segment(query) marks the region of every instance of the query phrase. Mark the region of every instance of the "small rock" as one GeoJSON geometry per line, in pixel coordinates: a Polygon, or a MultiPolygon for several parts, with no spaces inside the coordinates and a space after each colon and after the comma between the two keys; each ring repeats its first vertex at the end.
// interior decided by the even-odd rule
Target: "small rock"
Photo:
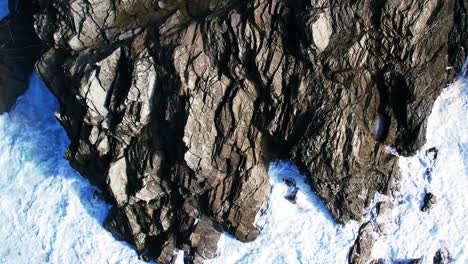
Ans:
{"type": "Polygon", "coordinates": [[[376,240],[376,234],[373,229],[371,222],[366,222],[360,227],[358,236],[355,241],[354,244],[350,249],[349,254],[349,259],[348,264],[364,264],[371,263],[375,264],[382,263],[380,259],[374,260],[371,259],[372,255],[372,249],[374,244],[376,240]]]}
{"type": "Polygon", "coordinates": [[[142,254],[138,256],[138,258],[146,262],[148,262],[152,259],[151,258],[144,254],[142,254]]]}
{"type": "Polygon", "coordinates": [[[433,263],[436,264],[447,264],[452,262],[452,258],[451,258],[450,254],[446,248],[440,248],[435,254],[433,259],[433,263]]]}
{"type": "Polygon", "coordinates": [[[199,221],[192,235],[192,246],[195,251],[195,263],[203,263],[204,260],[209,259],[215,257],[217,248],[217,244],[221,234],[216,228],[215,230],[213,223],[211,219],[205,216],[201,216],[199,221]],[[197,244],[195,247],[194,243],[197,244]]]}
{"type": "Polygon", "coordinates": [[[160,9],[161,8],[165,8],[166,7],[166,3],[163,1],[159,1],[157,2],[160,9]]]}
{"type": "Polygon", "coordinates": [[[196,233],[192,233],[191,237],[190,238],[191,246],[195,248],[197,248],[198,247],[200,243],[201,235],[196,233]]]}
{"type": "Polygon", "coordinates": [[[429,192],[425,195],[424,199],[424,203],[421,209],[421,211],[425,212],[428,211],[436,204],[437,200],[436,196],[429,192]]]}
{"type": "Polygon", "coordinates": [[[432,159],[435,160],[437,159],[438,155],[438,149],[435,147],[431,147],[433,148],[429,148],[426,152],[426,155],[432,155],[432,159]]]}
{"type": "Polygon", "coordinates": [[[288,187],[296,187],[296,185],[295,181],[287,178],[284,178],[283,180],[286,184],[288,187]]]}
{"type": "Polygon", "coordinates": [[[409,260],[408,264],[420,264],[421,263],[421,259],[420,258],[418,259],[413,259],[409,260]]]}
{"type": "Polygon", "coordinates": [[[295,181],[292,180],[287,178],[284,178],[283,180],[286,184],[288,187],[288,189],[284,197],[289,201],[293,203],[296,203],[296,196],[299,189],[296,185],[295,181]]]}

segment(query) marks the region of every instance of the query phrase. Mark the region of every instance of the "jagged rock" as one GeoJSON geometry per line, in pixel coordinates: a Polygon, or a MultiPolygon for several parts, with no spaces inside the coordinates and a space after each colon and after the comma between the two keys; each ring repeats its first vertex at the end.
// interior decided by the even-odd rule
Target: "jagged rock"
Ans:
{"type": "Polygon", "coordinates": [[[421,209],[421,211],[426,212],[430,210],[437,202],[437,200],[436,196],[429,192],[427,192],[424,198],[423,205],[421,209]]]}
{"type": "Polygon", "coordinates": [[[14,0],[9,0],[10,14],[0,21],[0,70],[1,74],[0,79],[0,114],[8,111],[15,103],[17,98],[24,93],[28,86],[28,82],[36,61],[39,58],[41,50],[43,47],[39,39],[34,32],[32,13],[33,11],[31,5],[26,3],[26,1],[14,0]]]}
{"type": "Polygon", "coordinates": [[[449,252],[446,248],[440,248],[435,254],[433,260],[433,264],[448,264],[452,262],[452,259],[449,252]]]}
{"type": "MultiPolygon", "coordinates": [[[[466,8],[463,0],[313,1],[260,0],[240,1],[215,0],[207,1],[83,1],[41,0],[35,18],[36,31],[49,49],[37,63],[37,70],[61,104],[58,118],[68,133],[71,143],[66,155],[74,168],[102,189],[115,206],[107,220],[107,226],[152,259],[167,259],[174,248],[200,243],[202,237],[213,233],[207,227],[192,237],[195,218],[203,215],[244,242],[254,239],[260,231],[254,222],[258,211],[265,206],[270,189],[266,167],[271,159],[288,158],[299,167],[337,221],[343,224],[350,219],[359,220],[376,192],[391,196],[399,176],[397,159],[386,146],[392,146],[403,155],[412,154],[423,145],[427,117],[438,94],[460,69],[467,46],[466,8]]],[[[205,251],[205,256],[212,256],[217,237],[213,235],[205,251]]],[[[366,251],[368,241],[361,240],[355,250],[366,251]]]]}
{"type": "Polygon", "coordinates": [[[202,217],[199,221],[194,231],[191,235],[191,245],[194,249],[195,253],[195,263],[203,263],[203,260],[210,259],[216,256],[217,242],[221,234],[220,231],[214,228],[212,221],[206,217],[202,217]]]}
{"type": "Polygon", "coordinates": [[[393,205],[391,201],[390,200],[386,200],[377,204],[377,216],[375,220],[377,225],[378,231],[381,234],[388,234],[392,233],[397,226],[394,222],[395,221],[392,213],[393,205]]]}
{"type": "Polygon", "coordinates": [[[358,236],[353,246],[351,247],[348,258],[348,263],[353,264],[366,264],[370,262],[375,264],[380,263],[381,260],[372,260],[372,249],[374,244],[377,239],[377,235],[373,228],[371,223],[367,222],[362,225],[361,226],[358,233],[358,236]]]}

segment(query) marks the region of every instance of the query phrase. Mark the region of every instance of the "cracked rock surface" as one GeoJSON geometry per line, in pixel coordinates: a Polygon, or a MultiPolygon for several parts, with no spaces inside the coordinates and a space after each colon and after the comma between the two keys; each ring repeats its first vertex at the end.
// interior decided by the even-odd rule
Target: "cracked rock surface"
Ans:
{"type": "MultiPolygon", "coordinates": [[[[397,159],[386,146],[391,146],[404,155],[413,154],[424,142],[426,121],[436,97],[461,67],[468,47],[467,40],[466,3],[462,0],[407,0],[305,1],[269,0],[233,1],[212,0],[180,1],[42,0],[36,2],[35,26],[37,34],[48,48],[37,63],[37,70],[61,104],[57,116],[72,142],[66,154],[74,168],[103,190],[106,197],[114,206],[106,221],[106,226],[117,236],[131,243],[145,258],[168,262],[176,248],[186,251],[186,261],[200,262],[214,256],[220,231],[225,230],[244,242],[254,240],[261,230],[255,224],[256,214],[266,203],[270,189],[267,171],[268,162],[275,159],[289,159],[305,173],[314,191],[321,197],[336,221],[344,224],[351,219],[359,220],[376,192],[389,195],[399,187],[395,183],[399,177],[397,159]]],[[[357,241],[351,256],[362,254],[371,240],[357,241]]],[[[361,237],[370,236],[370,229],[362,226],[361,237]]],[[[356,258],[352,263],[362,263],[356,258]]]]}

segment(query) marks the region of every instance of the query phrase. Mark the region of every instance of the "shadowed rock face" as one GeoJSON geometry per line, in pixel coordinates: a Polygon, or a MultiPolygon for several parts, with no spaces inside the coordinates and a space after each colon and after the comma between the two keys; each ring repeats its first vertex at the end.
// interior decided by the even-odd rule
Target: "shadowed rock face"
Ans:
{"type": "Polygon", "coordinates": [[[41,44],[34,31],[31,5],[25,5],[24,1],[16,0],[10,1],[10,14],[0,21],[0,114],[9,111],[11,107],[15,104],[17,98],[25,91],[28,86],[29,77],[34,67],[34,64],[39,57],[41,50],[41,44]]]}
{"type": "Polygon", "coordinates": [[[390,195],[397,189],[398,161],[385,146],[392,146],[404,155],[411,154],[424,143],[426,119],[439,92],[460,68],[467,48],[466,6],[462,0],[364,1],[290,1],[282,0],[173,2],[169,1],[40,1],[40,10],[35,19],[38,35],[50,48],[37,63],[37,70],[62,104],[58,116],[72,141],[66,156],[78,171],[102,189],[115,206],[105,224],[118,236],[130,242],[147,257],[164,261],[170,259],[174,247],[183,248],[198,262],[213,256],[220,227],[244,241],[254,240],[260,230],[253,224],[257,213],[266,203],[270,187],[267,174],[267,161],[279,158],[289,159],[305,173],[315,192],[322,198],[335,219],[340,223],[360,218],[376,192],[390,195]]]}

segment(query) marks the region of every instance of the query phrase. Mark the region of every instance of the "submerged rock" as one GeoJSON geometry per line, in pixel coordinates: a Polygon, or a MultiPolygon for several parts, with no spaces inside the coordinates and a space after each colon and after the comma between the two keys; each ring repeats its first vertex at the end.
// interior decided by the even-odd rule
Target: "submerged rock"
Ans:
{"type": "Polygon", "coordinates": [[[283,178],[285,183],[288,187],[287,191],[285,195],[285,198],[289,201],[293,203],[297,202],[296,201],[296,195],[299,189],[296,185],[296,183],[292,180],[287,178],[283,178]]]}
{"type": "MultiPolygon", "coordinates": [[[[61,103],[57,116],[69,135],[71,143],[66,156],[79,172],[101,188],[115,207],[106,222],[106,226],[149,258],[165,261],[172,256],[174,249],[189,246],[197,261],[212,257],[218,236],[209,226],[217,225],[243,241],[254,240],[261,230],[254,223],[258,212],[266,203],[270,189],[266,166],[272,158],[288,158],[305,173],[314,190],[322,199],[336,221],[344,223],[351,219],[359,220],[376,192],[391,195],[399,176],[397,159],[386,146],[392,146],[403,155],[412,154],[423,145],[427,117],[438,94],[460,68],[467,47],[466,34],[465,9],[461,0],[437,1],[296,1],[274,0],[231,1],[225,0],[195,1],[68,1],[40,1],[35,18],[36,31],[48,48],[37,64],[37,70],[61,103]],[[194,222],[201,216],[206,216],[205,228],[194,229],[194,222]],[[449,64],[455,71],[446,71],[449,64]],[[203,236],[210,242],[203,245],[203,236]],[[195,251],[204,247],[203,254],[195,251]]],[[[368,243],[362,240],[354,251],[367,253],[368,243]]]]}

